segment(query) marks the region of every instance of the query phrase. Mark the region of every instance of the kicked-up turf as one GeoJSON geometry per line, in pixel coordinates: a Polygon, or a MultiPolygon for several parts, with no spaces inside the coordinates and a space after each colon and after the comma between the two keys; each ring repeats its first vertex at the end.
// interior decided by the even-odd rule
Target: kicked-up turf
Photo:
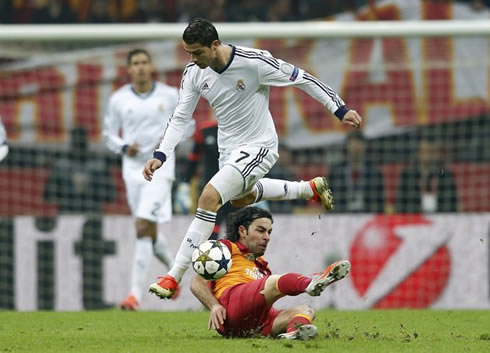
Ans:
{"type": "Polygon", "coordinates": [[[216,332],[207,330],[208,312],[126,312],[110,310],[104,311],[69,312],[22,312],[0,311],[0,352],[183,352],[187,353],[202,352],[216,353],[277,352],[387,353],[402,352],[432,353],[473,352],[477,353],[490,352],[490,311],[383,310],[373,311],[339,311],[331,310],[319,311],[314,323],[318,328],[318,337],[309,341],[290,341],[265,338],[243,339],[223,339],[216,332]]]}

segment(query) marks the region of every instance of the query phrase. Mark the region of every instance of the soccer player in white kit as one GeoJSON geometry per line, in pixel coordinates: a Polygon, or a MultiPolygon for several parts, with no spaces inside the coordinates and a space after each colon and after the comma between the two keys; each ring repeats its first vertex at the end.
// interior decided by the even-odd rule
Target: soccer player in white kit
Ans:
{"type": "Polygon", "coordinates": [[[179,103],[167,127],[160,146],[146,164],[143,173],[147,180],[152,180],[156,172],[168,158],[181,138],[200,97],[204,97],[215,111],[218,122],[218,139],[220,169],[204,188],[200,196],[195,218],[188,229],[176,256],[175,264],[166,276],[150,286],[150,291],[162,298],[170,298],[177,292],[178,284],[190,264],[193,250],[202,242],[208,239],[213,230],[217,210],[228,201],[238,208],[263,200],[316,199],[328,210],[333,208],[333,198],[325,178],[318,177],[306,182],[296,182],[263,178],[278,159],[278,140],[272,117],[269,110],[269,86],[296,86],[323,104],[345,124],[358,128],[363,120],[357,112],[347,109],[341,98],[328,86],[300,68],[271,56],[268,51],[221,44],[215,27],[208,21],[198,18],[191,21],[183,35],[183,48],[192,58],[184,71],[181,84],[179,103]]]}
{"type": "Polygon", "coordinates": [[[9,148],[7,142],[7,133],[3,124],[3,122],[1,116],[0,117],[0,162],[8,156],[9,148]]]}
{"type": "Polygon", "coordinates": [[[129,207],[136,220],[136,229],[137,237],[132,267],[130,295],[119,304],[121,308],[129,310],[138,310],[142,292],[145,285],[146,277],[153,254],[170,269],[173,265],[173,257],[169,252],[166,240],[163,236],[158,235],[157,224],[169,221],[172,215],[171,202],[171,194],[175,164],[174,158],[169,158],[168,165],[154,174],[155,182],[147,183],[141,174],[146,161],[151,157],[153,151],[159,143],[163,132],[178,102],[178,89],[152,79],[154,69],[149,52],[142,49],[134,49],[128,55],[128,71],[131,83],[123,86],[111,95],[104,119],[104,142],[111,151],[122,155],[122,175],[125,183],[129,207]],[[122,136],[118,135],[121,129],[122,136]]]}

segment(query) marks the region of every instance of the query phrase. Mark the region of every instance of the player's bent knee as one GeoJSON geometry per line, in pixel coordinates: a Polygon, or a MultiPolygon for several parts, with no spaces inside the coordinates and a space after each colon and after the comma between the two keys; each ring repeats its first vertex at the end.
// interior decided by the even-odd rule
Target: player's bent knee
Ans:
{"type": "Polygon", "coordinates": [[[296,315],[303,315],[308,317],[312,320],[314,320],[316,316],[316,313],[314,309],[307,305],[298,305],[288,309],[288,312],[291,318],[296,315]]]}
{"type": "Polygon", "coordinates": [[[245,196],[240,199],[235,200],[231,200],[230,202],[232,205],[233,206],[238,208],[245,207],[254,203],[255,201],[256,196],[255,193],[251,193],[245,196]]]}
{"type": "Polygon", "coordinates": [[[272,275],[267,278],[267,279],[264,285],[264,288],[262,292],[268,303],[271,303],[284,296],[284,294],[280,292],[277,286],[278,279],[282,276],[278,275],[272,275]]]}
{"type": "Polygon", "coordinates": [[[137,236],[138,238],[150,236],[150,237],[155,238],[157,233],[157,227],[155,222],[151,221],[141,218],[137,218],[136,221],[136,230],[137,236]]]}
{"type": "Polygon", "coordinates": [[[207,210],[217,212],[219,208],[220,208],[222,204],[220,195],[215,188],[211,184],[207,184],[201,194],[198,201],[198,207],[207,210]]]}
{"type": "Polygon", "coordinates": [[[307,305],[300,305],[299,307],[298,305],[298,310],[303,314],[310,317],[313,321],[314,317],[315,319],[316,313],[314,309],[307,305]]]}

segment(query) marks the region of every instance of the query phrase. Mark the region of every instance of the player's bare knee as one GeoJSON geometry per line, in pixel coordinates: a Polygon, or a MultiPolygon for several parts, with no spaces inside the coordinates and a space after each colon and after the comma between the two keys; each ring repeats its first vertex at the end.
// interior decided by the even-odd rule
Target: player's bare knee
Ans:
{"type": "Polygon", "coordinates": [[[245,207],[254,203],[256,198],[256,196],[254,192],[251,193],[245,196],[240,199],[235,200],[231,200],[230,202],[233,206],[238,208],[245,207]]]}
{"type": "Polygon", "coordinates": [[[138,238],[147,237],[151,237],[155,240],[157,232],[157,227],[155,222],[145,219],[141,218],[137,218],[136,221],[136,230],[137,236],[138,238]]]}
{"type": "Polygon", "coordinates": [[[316,317],[316,313],[314,309],[307,305],[300,305],[299,308],[302,312],[304,315],[309,316],[312,320],[316,317]]]}
{"type": "Polygon", "coordinates": [[[292,316],[300,314],[300,315],[304,315],[310,317],[312,321],[315,318],[316,314],[316,313],[314,309],[307,305],[299,305],[292,308],[291,307],[291,312],[292,316]]]}
{"type": "Polygon", "coordinates": [[[278,299],[284,296],[284,294],[280,292],[277,286],[278,279],[282,276],[278,275],[272,275],[267,278],[267,279],[264,285],[264,290],[263,288],[262,293],[265,297],[268,303],[272,303],[276,301],[278,299]]]}

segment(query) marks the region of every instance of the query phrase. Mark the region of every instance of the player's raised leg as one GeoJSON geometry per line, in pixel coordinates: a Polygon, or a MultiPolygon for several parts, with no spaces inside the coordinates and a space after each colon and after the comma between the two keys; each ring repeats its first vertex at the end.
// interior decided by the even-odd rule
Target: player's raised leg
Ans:
{"type": "Polygon", "coordinates": [[[325,177],[316,177],[308,181],[291,181],[275,179],[263,178],[256,183],[254,191],[255,195],[254,203],[263,200],[288,200],[301,199],[314,200],[320,203],[325,209],[331,211],[334,207],[334,199],[333,194],[325,177]]]}

